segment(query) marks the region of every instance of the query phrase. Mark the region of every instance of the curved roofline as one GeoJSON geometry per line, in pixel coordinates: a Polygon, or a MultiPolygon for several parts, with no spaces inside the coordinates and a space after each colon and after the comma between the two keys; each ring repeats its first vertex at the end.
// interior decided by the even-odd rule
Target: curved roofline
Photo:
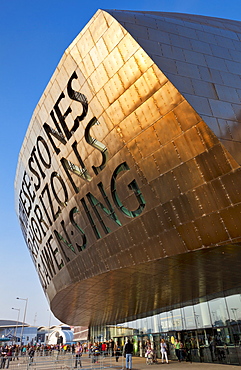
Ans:
{"type": "MultiPolygon", "coordinates": [[[[183,20],[183,18],[187,18],[186,20],[193,22],[201,23],[202,25],[202,21],[203,19],[203,24],[208,24],[207,20],[218,22],[216,21],[221,21],[225,22],[225,24],[229,23],[232,24],[236,24],[240,26],[240,21],[238,20],[234,20],[227,18],[222,18],[209,16],[205,15],[188,13],[171,12],[149,11],[130,10],[110,9],[100,9],[109,13],[117,12],[134,13],[135,13],[147,15],[152,15],[169,18],[179,18],[183,20]]],[[[216,22],[216,25],[212,23],[212,26],[219,28],[220,27],[216,22]]]]}
{"type": "Polygon", "coordinates": [[[0,327],[10,327],[23,326],[27,327],[32,326],[27,323],[21,322],[22,321],[10,320],[0,320],[0,327]]]}

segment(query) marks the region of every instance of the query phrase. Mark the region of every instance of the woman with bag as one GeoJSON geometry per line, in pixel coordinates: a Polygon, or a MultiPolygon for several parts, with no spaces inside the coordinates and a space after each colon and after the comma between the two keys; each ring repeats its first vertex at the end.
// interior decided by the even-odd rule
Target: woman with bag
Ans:
{"type": "Polygon", "coordinates": [[[162,357],[162,363],[164,363],[164,356],[167,364],[168,364],[167,349],[167,345],[164,339],[162,337],[160,344],[161,353],[162,357]]]}

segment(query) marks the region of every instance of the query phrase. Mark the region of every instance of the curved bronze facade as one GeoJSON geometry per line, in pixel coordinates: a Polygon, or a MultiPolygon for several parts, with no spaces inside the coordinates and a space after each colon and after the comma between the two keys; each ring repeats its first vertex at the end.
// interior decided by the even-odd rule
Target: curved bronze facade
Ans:
{"type": "Polygon", "coordinates": [[[17,211],[24,236],[52,310],[60,320],[71,325],[93,325],[118,322],[142,317],[209,296],[218,296],[221,291],[240,292],[240,275],[239,268],[241,233],[241,220],[239,99],[241,95],[240,61],[241,57],[240,42],[241,28],[239,22],[179,14],[144,12],[107,11],[99,10],[65,52],[34,112],[20,153],[15,185],[17,211]]]}

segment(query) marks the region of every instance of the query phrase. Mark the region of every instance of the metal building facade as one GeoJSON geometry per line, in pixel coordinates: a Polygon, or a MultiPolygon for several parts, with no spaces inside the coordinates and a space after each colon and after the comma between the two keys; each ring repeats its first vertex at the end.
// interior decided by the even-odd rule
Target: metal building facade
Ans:
{"type": "Polygon", "coordinates": [[[22,230],[45,292],[56,317],[70,325],[95,325],[116,323],[144,317],[208,297],[218,297],[225,292],[240,293],[240,271],[239,267],[241,231],[240,157],[239,150],[240,143],[241,49],[240,44],[241,31],[240,22],[188,15],[152,12],[98,11],[65,52],[34,112],[20,154],[15,183],[16,207],[22,230]]]}

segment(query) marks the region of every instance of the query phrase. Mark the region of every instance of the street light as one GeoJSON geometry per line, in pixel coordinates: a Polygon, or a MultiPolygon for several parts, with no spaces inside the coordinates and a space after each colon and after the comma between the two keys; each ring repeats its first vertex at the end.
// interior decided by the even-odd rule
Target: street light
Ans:
{"type": "MultiPolygon", "coordinates": [[[[47,309],[47,312],[48,310],[50,314],[49,315],[49,319],[48,334],[48,345],[49,343],[50,329],[51,315],[51,310],[47,309]]],[[[47,344],[46,341],[45,339],[45,344],[47,344]]]]}
{"type": "Polygon", "coordinates": [[[25,320],[27,307],[28,299],[27,297],[26,299],[17,297],[16,299],[23,300],[25,301],[25,307],[23,320],[21,332],[20,343],[20,345],[22,345],[22,341],[23,333],[24,324],[25,320]]]}
{"type": "Polygon", "coordinates": [[[16,308],[12,308],[13,310],[17,310],[18,312],[17,324],[16,325],[14,337],[15,337],[15,342],[16,342],[17,328],[19,322],[20,310],[21,309],[16,308]]]}

